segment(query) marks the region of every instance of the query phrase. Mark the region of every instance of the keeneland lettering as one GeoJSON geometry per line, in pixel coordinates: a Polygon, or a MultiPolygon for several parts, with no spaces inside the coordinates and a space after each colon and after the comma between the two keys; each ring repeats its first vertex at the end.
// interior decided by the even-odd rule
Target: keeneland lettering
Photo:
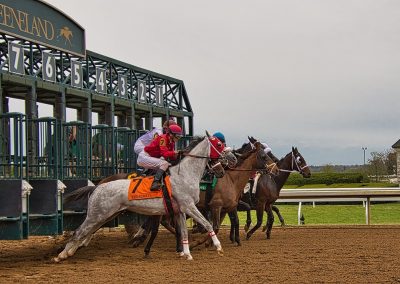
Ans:
{"type": "Polygon", "coordinates": [[[82,27],[67,15],[41,0],[0,0],[0,33],[9,35],[18,39],[34,42],[48,47],[76,55],[80,57],[84,57],[86,53],[85,42],[85,32],[82,27]]]}
{"type": "Polygon", "coordinates": [[[54,31],[54,27],[53,23],[48,20],[33,16],[26,12],[14,9],[11,7],[1,4],[0,5],[0,25],[6,26],[13,29],[18,29],[19,32],[23,32],[39,37],[44,37],[48,40],[53,40],[55,35],[54,31]]]}

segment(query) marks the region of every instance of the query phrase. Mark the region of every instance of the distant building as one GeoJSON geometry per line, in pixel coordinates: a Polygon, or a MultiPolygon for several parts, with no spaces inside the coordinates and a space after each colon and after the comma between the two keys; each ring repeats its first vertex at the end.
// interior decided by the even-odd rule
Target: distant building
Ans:
{"type": "Polygon", "coordinates": [[[399,182],[400,180],[400,138],[397,142],[392,145],[392,148],[395,149],[396,153],[397,169],[398,169],[397,174],[397,178],[399,182]]]}

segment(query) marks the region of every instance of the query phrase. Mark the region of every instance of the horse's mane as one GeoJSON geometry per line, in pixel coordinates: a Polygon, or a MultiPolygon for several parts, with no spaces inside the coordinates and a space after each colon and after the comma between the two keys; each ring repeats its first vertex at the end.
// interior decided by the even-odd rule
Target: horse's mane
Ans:
{"type": "Polygon", "coordinates": [[[204,140],[205,136],[197,136],[193,137],[193,139],[185,149],[182,150],[186,153],[188,153],[195,148],[198,144],[204,140]]]}
{"type": "Polygon", "coordinates": [[[247,147],[249,143],[244,143],[241,148],[238,149],[234,151],[234,154],[240,154],[235,156],[237,156],[237,162],[236,167],[237,167],[244,163],[244,161],[255,151],[251,150],[244,153],[245,148],[247,147]]]}

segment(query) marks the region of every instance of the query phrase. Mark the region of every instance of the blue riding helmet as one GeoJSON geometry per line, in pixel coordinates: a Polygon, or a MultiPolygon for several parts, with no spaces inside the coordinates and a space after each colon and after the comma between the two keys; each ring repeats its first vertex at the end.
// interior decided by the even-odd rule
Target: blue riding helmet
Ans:
{"type": "Polygon", "coordinates": [[[212,135],[217,138],[218,138],[221,142],[225,144],[226,143],[224,134],[221,133],[221,132],[217,132],[212,135]]]}

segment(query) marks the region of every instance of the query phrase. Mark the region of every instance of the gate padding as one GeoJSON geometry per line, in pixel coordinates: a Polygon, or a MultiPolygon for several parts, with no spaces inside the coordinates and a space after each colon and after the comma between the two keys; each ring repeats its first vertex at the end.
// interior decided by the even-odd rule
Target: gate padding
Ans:
{"type": "MultiPolygon", "coordinates": [[[[84,221],[86,217],[87,205],[87,201],[85,202],[79,201],[75,201],[67,206],[63,205],[63,230],[68,231],[74,230],[79,227],[80,224],[84,221]]],[[[82,179],[72,180],[67,179],[62,181],[66,186],[64,193],[66,194],[71,192],[77,189],[88,185],[88,179],[82,179]]]]}
{"type": "Polygon", "coordinates": [[[28,229],[29,223],[28,216],[28,208],[27,199],[22,197],[22,180],[0,180],[0,239],[13,240],[17,240],[24,239],[28,238],[28,229]],[[23,202],[26,202],[25,208],[26,212],[24,210],[23,202]]]}
{"type": "Polygon", "coordinates": [[[29,229],[30,235],[53,235],[62,234],[62,206],[58,204],[59,202],[57,180],[30,180],[30,183],[33,187],[29,199],[30,206],[29,213],[29,229]]]}

